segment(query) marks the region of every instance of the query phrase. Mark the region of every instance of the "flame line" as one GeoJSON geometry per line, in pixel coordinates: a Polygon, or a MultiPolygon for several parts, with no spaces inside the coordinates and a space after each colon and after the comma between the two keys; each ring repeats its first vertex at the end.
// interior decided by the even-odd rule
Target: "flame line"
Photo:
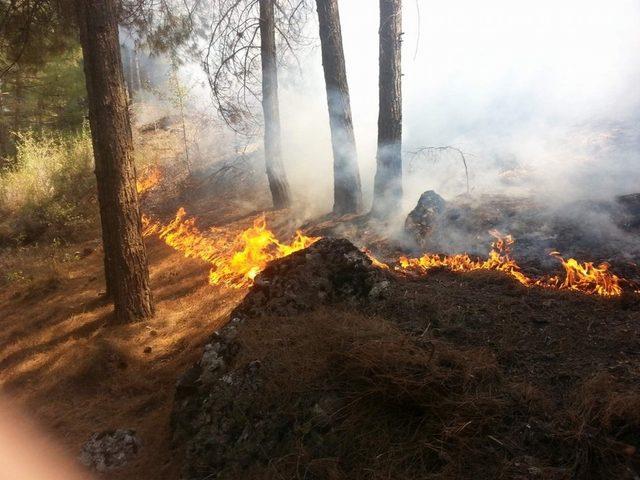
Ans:
{"type": "Polygon", "coordinates": [[[569,290],[610,297],[622,295],[621,279],[610,271],[609,263],[602,263],[596,266],[593,262],[586,262],[582,263],[572,258],[565,260],[557,251],[550,254],[559,260],[564,270],[564,280],[557,276],[549,276],[536,279],[527,276],[510,254],[510,248],[514,241],[510,235],[503,235],[496,231],[490,233],[497,239],[492,244],[492,248],[486,260],[474,260],[467,254],[459,254],[447,256],[432,254],[426,254],[418,258],[400,257],[398,266],[394,270],[404,273],[413,273],[424,274],[435,268],[445,268],[455,272],[482,270],[492,270],[506,273],[522,284],[528,287],[536,286],[561,290],[569,290]]]}
{"type": "Polygon", "coordinates": [[[185,209],[181,207],[172,221],[164,225],[159,222],[153,222],[143,214],[143,236],[156,235],[167,244],[188,258],[198,258],[210,264],[209,282],[213,285],[222,285],[232,288],[241,288],[250,286],[257,275],[273,260],[287,256],[310,245],[319,239],[319,237],[308,237],[298,230],[290,243],[281,243],[271,230],[267,229],[264,213],[255,220],[253,226],[243,231],[232,240],[228,240],[229,233],[221,229],[212,229],[215,238],[206,235],[195,225],[196,219],[192,217],[188,219],[185,209]]]}
{"type": "MultiPolygon", "coordinates": [[[[168,245],[180,252],[187,258],[198,258],[212,265],[208,279],[211,284],[239,288],[250,286],[256,276],[272,261],[308,247],[320,238],[306,236],[298,230],[290,244],[280,242],[267,227],[264,214],[256,218],[253,225],[228,241],[229,231],[222,229],[210,229],[211,235],[206,235],[197,227],[195,217],[188,218],[185,210],[181,206],[172,221],[164,225],[159,222],[152,222],[147,215],[142,215],[144,236],[156,235],[168,245]]],[[[486,260],[474,260],[466,253],[451,255],[425,254],[418,258],[400,257],[393,268],[373,256],[369,250],[363,249],[375,267],[405,274],[423,275],[434,268],[444,268],[456,272],[491,270],[505,273],[527,287],[535,286],[563,290],[569,290],[609,297],[622,295],[621,279],[610,271],[610,265],[606,263],[580,262],[573,258],[565,259],[557,252],[550,253],[563,265],[564,277],[548,276],[536,279],[526,275],[511,255],[511,246],[515,243],[512,235],[504,235],[494,229],[490,233],[494,238],[490,252],[486,260]]],[[[151,167],[144,178],[137,182],[138,193],[142,195],[161,181],[164,175],[158,167],[151,167]]]]}

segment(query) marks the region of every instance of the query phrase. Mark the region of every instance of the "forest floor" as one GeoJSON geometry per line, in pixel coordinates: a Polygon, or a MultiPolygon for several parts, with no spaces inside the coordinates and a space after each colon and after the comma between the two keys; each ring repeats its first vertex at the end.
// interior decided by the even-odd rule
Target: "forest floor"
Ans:
{"type": "Polygon", "coordinates": [[[146,322],[121,326],[111,326],[111,305],[101,300],[104,289],[101,251],[94,242],[71,246],[55,253],[57,257],[67,252],[71,259],[57,264],[51,252],[38,248],[29,248],[21,252],[4,252],[0,258],[3,271],[19,270],[31,280],[14,282],[0,290],[0,384],[5,395],[44,426],[73,458],[77,457],[83,444],[94,432],[107,429],[128,428],[136,430],[144,442],[140,455],[122,471],[112,472],[106,477],[116,479],[177,479],[178,463],[170,447],[169,419],[177,376],[199,358],[205,340],[226,318],[242,297],[244,291],[216,289],[208,284],[208,267],[200,262],[186,259],[155,238],[148,238],[147,243],[151,268],[151,282],[156,302],[157,316],[146,322]],[[83,259],[75,258],[74,253],[86,249],[95,250],[83,259]]]}
{"type": "MultiPolygon", "coordinates": [[[[259,358],[273,376],[271,385],[260,398],[276,416],[303,418],[308,412],[286,410],[289,404],[306,405],[320,391],[377,399],[334,428],[341,440],[333,445],[324,429],[320,434],[323,444],[318,452],[293,452],[310,439],[306,429],[293,430],[293,437],[275,447],[269,460],[283,454],[274,471],[261,471],[261,464],[249,464],[251,471],[220,478],[402,478],[416,463],[426,462],[430,472],[420,471],[413,478],[464,478],[459,468],[472,478],[637,478],[640,441],[640,302],[636,294],[610,299],[581,294],[524,287],[501,273],[480,271],[461,274],[436,270],[419,279],[394,278],[383,296],[361,303],[342,301],[329,305],[308,305],[307,312],[268,314],[258,321],[248,321],[239,339],[245,351],[231,368],[259,358]],[[437,390],[443,408],[430,411],[411,391],[430,395],[437,390]],[[430,429],[429,438],[415,439],[425,424],[430,429]],[[338,353],[341,370],[332,371],[338,353]],[[346,462],[337,461],[336,453],[345,453],[346,462]],[[439,418],[435,426],[422,418],[439,418]],[[377,448],[388,448],[371,459],[377,448]],[[437,383],[420,375],[433,375],[437,383]],[[613,477],[597,472],[617,472],[613,477]]],[[[176,382],[200,357],[213,332],[226,325],[232,312],[260,294],[260,290],[233,289],[209,285],[207,263],[186,258],[153,235],[146,238],[156,313],[152,320],[130,325],[112,325],[111,305],[104,301],[102,252],[97,230],[93,240],[64,246],[30,246],[0,250],[0,272],[5,273],[0,295],[0,388],[4,396],[40,423],[73,459],[94,432],[122,428],[136,430],[143,446],[130,464],[97,477],[116,480],[178,480],[183,461],[183,449],[172,449],[171,415],[175,413],[176,382]]],[[[248,190],[238,191],[238,183],[220,181],[219,173],[201,178],[205,195],[190,187],[191,196],[159,195],[166,200],[144,204],[166,220],[183,204],[203,228],[212,224],[235,232],[250,226],[266,193],[244,179],[236,178],[248,190]]],[[[279,212],[267,214],[271,223],[287,235],[299,221],[279,212]]],[[[301,294],[317,296],[310,274],[293,272],[301,294]]]]}
{"type": "MultiPolygon", "coordinates": [[[[73,458],[77,456],[83,443],[96,431],[120,428],[135,429],[144,444],[138,456],[124,468],[102,475],[110,479],[179,479],[181,453],[171,448],[170,420],[177,378],[202,356],[203,348],[213,332],[227,322],[230,312],[242,302],[247,290],[227,289],[208,285],[208,265],[184,257],[153,236],[147,242],[157,315],[149,322],[120,326],[110,325],[111,307],[103,301],[102,258],[98,240],[57,248],[30,247],[1,253],[0,262],[3,272],[19,271],[27,280],[16,279],[0,291],[0,381],[4,394],[40,422],[73,458]]],[[[341,305],[336,311],[299,316],[279,317],[277,329],[268,318],[259,330],[256,353],[272,344],[278,360],[277,340],[285,334],[311,350],[310,337],[331,339],[331,334],[309,327],[309,336],[301,335],[298,325],[314,321],[331,330],[335,321],[379,329],[376,318],[389,320],[414,336],[421,332],[462,349],[481,349],[482,354],[474,353],[481,364],[489,358],[516,389],[522,403],[550,412],[575,402],[574,393],[588,387],[591,380],[601,378],[596,395],[621,392],[622,398],[637,406],[640,375],[640,307],[635,296],[611,300],[573,293],[526,288],[495,272],[462,273],[435,272],[418,281],[399,282],[385,301],[367,309],[341,305]]],[[[522,450],[513,439],[484,437],[491,450],[522,450]]],[[[537,472],[531,458],[547,448],[542,434],[524,461],[514,463],[537,472]]],[[[539,431],[550,426],[524,414],[525,420],[539,431]]],[[[504,478],[537,478],[526,473],[518,477],[512,469],[504,478]]],[[[294,355],[304,355],[304,349],[291,347],[294,355]]],[[[638,442],[634,432],[625,442],[638,442]]],[[[630,444],[622,442],[617,448],[628,448],[630,444]]]]}

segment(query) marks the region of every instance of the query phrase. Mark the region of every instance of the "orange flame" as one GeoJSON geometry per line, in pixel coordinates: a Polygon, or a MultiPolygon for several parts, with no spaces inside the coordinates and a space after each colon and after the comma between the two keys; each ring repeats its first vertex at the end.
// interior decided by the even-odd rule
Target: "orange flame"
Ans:
{"type": "Polygon", "coordinates": [[[511,276],[524,285],[578,291],[589,294],[595,294],[605,296],[617,296],[621,294],[620,278],[608,270],[610,266],[605,263],[596,266],[591,262],[582,263],[572,258],[565,260],[555,251],[551,254],[559,259],[565,271],[565,276],[563,280],[556,276],[533,279],[522,272],[520,267],[510,255],[510,246],[515,242],[509,234],[505,236],[496,231],[491,232],[496,239],[486,260],[473,260],[468,254],[459,254],[448,256],[426,254],[419,258],[400,257],[399,264],[396,270],[423,274],[434,268],[444,268],[454,271],[494,270],[503,272],[511,276]]]}
{"type": "Polygon", "coordinates": [[[152,167],[145,173],[147,174],[141,176],[136,182],[136,189],[138,194],[142,195],[155,186],[161,182],[163,176],[162,171],[157,167],[152,167]]]}
{"type": "Polygon", "coordinates": [[[200,258],[212,265],[209,278],[211,284],[237,288],[249,287],[257,275],[273,260],[287,256],[310,245],[319,239],[318,237],[308,237],[298,230],[290,244],[281,243],[267,227],[264,215],[257,218],[252,227],[245,230],[231,240],[227,240],[229,233],[221,229],[211,229],[214,238],[204,234],[195,226],[195,218],[186,218],[185,208],[180,208],[172,221],[165,225],[151,221],[143,215],[143,232],[145,236],[156,234],[168,245],[181,252],[187,258],[200,258]]]}
{"type": "MultiPolygon", "coordinates": [[[[298,230],[290,243],[281,243],[267,227],[264,214],[255,220],[253,226],[233,237],[228,230],[211,228],[208,234],[203,233],[195,224],[196,218],[188,218],[184,208],[180,208],[172,221],[164,225],[159,222],[153,222],[143,214],[143,232],[145,236],[155,234],[167,244],[189,258],[198,258],[212,265],[209,276],[210,283],[235,288],[248,287],[269,262],[306,248],[317,241],[320,237],[308,237],[298,230]]],[[[565,260],[556,251],[551,254],[560,261],[564,269],[564,278],[557,276],[534,278],[527,276],[511,256],[510,249],[514,241],[511,235],[503,235],[496,231],[490,231],[495,238],[489,256],[483,260],[477,260],[465,253],[452,255],[425,254],[418,258],[399,257],[395,270],[404,273],[425,274],[434,268],[443,268],[456,272],[487,270],[500,271],[514,278],[523,285],[574,291],[605,296],[618,296],[622,294],[621,279],[610,271],[610,267],[606,262],[596,266],[593,262],[582,263],[572,258],[565,260]]],[[[388,265],[377,259],[365,249],[374,266],[378,268],[389,269],[388,265]]]]}

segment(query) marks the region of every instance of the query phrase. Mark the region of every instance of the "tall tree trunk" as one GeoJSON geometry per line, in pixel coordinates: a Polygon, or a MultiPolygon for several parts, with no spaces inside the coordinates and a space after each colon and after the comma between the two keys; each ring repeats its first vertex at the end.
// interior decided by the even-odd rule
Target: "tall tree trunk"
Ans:
{"type": "Polygon", "coordinates": [[[0,170],[9,164],[9,157],[12,152],[11,146],[12,144],[9,131],[8,120],[4,114],[5,110],[4,100],[6,96],[3,92],[4,82],[0,78],[0,170]]]}
{"type": "Polygon", "coordinates": [[[379,105],[377,167],[374,184],[373,214],[378,217],[385,217],[394,212],[398,211],[401,206],[402,194],[402,156],[401,152],[402,138],[402,106],[401,83],[401,37],[402,33],[401,10],[401,0],[380,0],[379,59],[379,105]]]}
{"type": "Polygon", "coordinates": [[[362,197],[350,102],[342,40],[338,5],[337,0],[316,0],[319,23],[319,32],[330,122],[333,155],[334,159],[334,201],[333,212],[339,214],[358,212],[361,207],[362,197]]]}
{"type": "Polygon", "coordinates": [[[133,158],[133,144],[119,47],[116,17],[117,11],[116,0],[76,0],[88,98],[90,124],[92,136],[105,261],[105,273],[108,291],[114,302],[116,322],[127,322],[148,318],[153,314],[146,253],[142,235],[138,198],[136,190],[136,173],[133,158]]]}
{"type": "Polygon", "coordinates": [[[133,82],[131,66],[131,51],[129,47],[125,44],[121,46],[121,50],[123,67],[123,72],[128,95],[130,101],[133,97],[133,82]]]}
{"type": "Polygon", "coordinates": [[[290,206],[290,191],[281,156],[281,130],[279,112],[275,32],[274,0],[260,0],[260,24],[262,75],[262,102],[265,128],[264,137],[266,172],[270,188],[274,208],[280,209],[290,206]]]}
{"type": "Polygon", "coordinates": [[[142,78],[140,63],[138,51],[137,47],[134,47],[134,51],[133,56],[134,60],[135,78],[136,87],[134,87],[136,91],[143,90],[145,85],[144,84],[142,78]]]}

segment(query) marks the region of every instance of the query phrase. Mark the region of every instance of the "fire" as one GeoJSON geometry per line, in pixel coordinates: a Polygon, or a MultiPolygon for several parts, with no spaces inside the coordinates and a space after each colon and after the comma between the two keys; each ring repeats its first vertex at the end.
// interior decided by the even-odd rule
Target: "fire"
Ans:
{"type": "Polygon", "coordinates": [[[389,265],[379,260],[373,254],[369,249],[365,248],[361,249],[368,257],[370,259],[373,266],[379,268],[383,269],[388,270],[390,269],[389,265]]]}
{"type": "Polygon", "coordinates": [[[163,176],[162,171],[157,167],[152,167],[145,173],[147,174],[141,176],[136,182],[136,189],[138,194],[142,195],[155,186],[161,182],[163,176]]]}
{"type": "MultiPolygon", "coordinates": [[[[224,229],[212,228],[203,233],[196,225],[196,219],[187,215],[185,209],[180,207],[173,220],[166,224],[152,221],[143,214],[143,232],[145,236],[158,235],[165,243],[189,258],[199,258],[211,265],[209,280],[211,284],[237,288],[243,288],[252,285],[255,278],[270,262],[306,248],[317,241],[320,237],[308,237],[298,230],[290,243],[281,243],[272,231],[268,229],[264,215],[257,217],[252,226],[236,235],[224,229]]],[[[574,291],[605,296],[618,296],[622,294],[621,279],[610,271],[610,266],[606,263],[596,265],[592,262],[580,262],[572,258],[566,260],[556,252],[550,254],[559,260],[564,270],[564,276],[529,277],[511,256],[512,236],[491,231],[495,239],[487,259],[475,259],[466,253],[451,255],[426,254],[418,258],[400,257],[394,269],[402,273],[425,274],[434,268],[443,268],[456,272],[466,272],[478,270],[500,271],[514,278],[523,285],[574,291]]],[[[391,269],[388,265],[377,259],[366,249],[364,250],[376,268],[391,269]]]]}
{"type": "Polygon", "coordinates": [[[195,218],[188,218],[184,208],[180,208],[172,221],[165,225],[158,222],[152,222],[143,215],[143,232],[145,236],[156,234],[168,245],[181,252],[187,258],[198,258],[211,264],[209,279],[211,284],[237,288],[249,287],[257,275],[273,260],[284,257],[307,247],[319,238],[306,236],[298,230],[290,244],[282,243],[277,239],[272,231],[267,228],[264,215],[257,218],[252,226],[229,240],[229,232],[219,229],[210,229],[211,235],[203,234],[195,224],[195,218]]]}
{"type": "Polygon", "coordinates": [[[591,262],[581,263],[572,258],[565,261],[557,252],[553,252],[552,255],[560,260],[565,271],[565,278],[562,282],[558,277],[553,277],[548,280],[548,284],[559,288],[579,291],[606,296],[616,296],[621,295],[622,291],[620,284],[620,278],[610,271],[610,265],[606,263],[602,263],[596,266],[591,262]]]}
{"type": "Polygon", "coordinates": [[[510,235],[505,236],[496,231],[491,232],[496,239],[486,260],[474,260],[467,254],[459,254],[448,256],[426,254],[419,258],[400,257],[397,271],[423,274],[434,268],[445,268],[456,272],[480,270],[492,270],[504,272],[514,278],[523,285],[578,291],[589,294],[595,294],[605,296],[617,296],[621,294],[620,278],[611,272],[609,264],[603,263],[597,266],[590,262],[581,263],[573,258],[565,260],[556,251],[551,254],[561,262],[565,272],[564,280],[557,276],[546,277],[535,279],[527,276],[510,254],[510,248],[514,241],[510,235]]]}

